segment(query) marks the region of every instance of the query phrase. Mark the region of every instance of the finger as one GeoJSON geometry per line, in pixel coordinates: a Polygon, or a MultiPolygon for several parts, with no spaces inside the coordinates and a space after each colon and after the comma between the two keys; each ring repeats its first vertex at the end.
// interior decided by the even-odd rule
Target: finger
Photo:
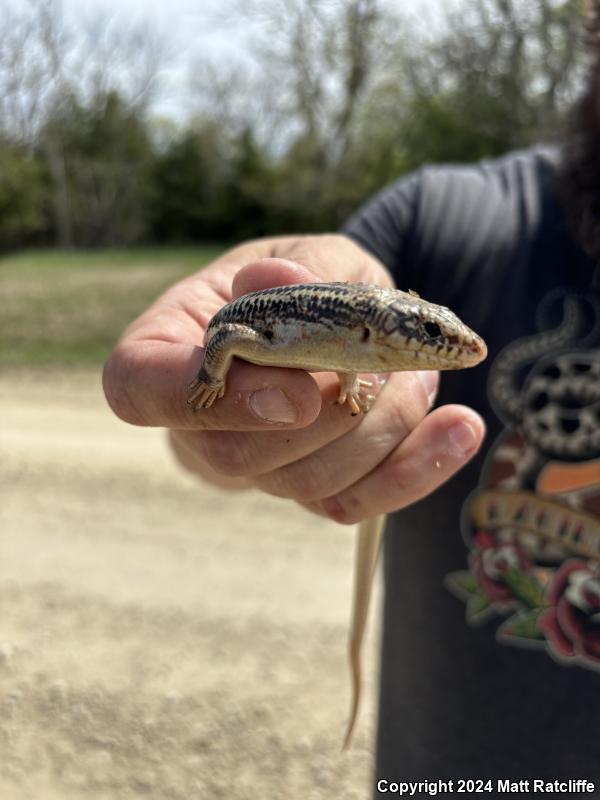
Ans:
{"type": "Polygon", "coordinates": [[[303,458],[295,460],[280,468],[258,476],[255,481],[262,490],[281,497],[291,497],[303,501],[313,501],[325,498],[353,484],[383,461],[407,436],[421,421],[430,408],[431,388],[437,381],[437,373],[402,372],[391,375],[370,412],[363,418],[358,426],[319,449],[314,448],[303,458]]]}
{"type": "Polygon", "coordinates": [[[391,275],[375,257],[346,236],[337,234],[326,234],[322,235],[294,237],[277,241],[274,250],[278,256],[290,259],[310,269],[323,281],[337,281],[341,280],[386,286],[394,286],[391,275]]]}
{"type": "Polygon", "coordinates": [[[218,473],[223,475],[251,477],[270,472],[319,450],[361,423],[360,415],[353,416],[348,406],[338,404],[339,382],[336,375],[329,373],[320,373],[315,378],[321,391],[322,403],[320,415],[311,425],[298,430],[248,431],[186,431],[188,446],[194,449],[198,457],[204,459],[218,473]]]}
{"type": "Polygon", "coordinates": [[[196,476],[204,479],[214,485],[237,491],[252,488],[251,481],[238,477],[233,477],[216,473],[204,459],[200,457],[190,438],[190,432],[173,430],[171,428],[168,432],[168,438],[171,449],[179,465],[196,476]]]}
{"type": "Polygon", "coordinates": [[[265,258],[249,263],[240,270],[233,279],[232,294],[234,298],[251,292],[278,286],[319,282],[322,280],[310,269],[298,263],[284,259],[274,258],[265,258]]]}
{"type": "Polygon", "coordinates": [[[228,372],[226,395],[208,409],[194,412],[187,403],[189,383],[198,372],[202,357],[201,349],[188,344],[159,341],[135,341],[118,345],[105,367],[103,376],[104,388],[109,404],[118,416],[131,424],[201,430],[260,430],[281,427],[295,428],[308,425],[317,417],[321,406],[321,396],[317,384],[309,374],[300,370],[259,367],[237,360],[228,372]]]}
{"type": "Polygon", "coordinates": [[[429,494],[450,478],[476,453],[484,436],[485,428],[483,421],[473,410],[462,406],[448,405],[435,410],[422,421],[388,458],[364,478],[348,488],[318,503],[307,503],[308,507],[339,522],[351,524],[380,513],[388,513],[407,506],[429,494]]]}

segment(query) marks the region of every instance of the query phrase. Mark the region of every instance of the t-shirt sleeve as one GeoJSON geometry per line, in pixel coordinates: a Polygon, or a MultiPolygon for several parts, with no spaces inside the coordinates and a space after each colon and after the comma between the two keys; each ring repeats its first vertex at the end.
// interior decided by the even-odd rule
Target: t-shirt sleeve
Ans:
{"type": "Polygon", "coordinates": [[[419,171],[397,181],[379,192],[348,219],[342,229],[343,233],[380,260],[398,280],[401,272],[407,273],[409,267],[411,238],[414,237],[417,207],[423,173],[419,171]]]}
{"type": "Polygon", "coordinates": [[[535,175],[545,161],[543,155],[529,150],[497,160],[464,166],[427,166],[399,180],[376,195],[354,214],[341,229],[343,233],[381,260],[392,273],[400,289],[412,288],[432,299],[439,298],[448,303],[455,301],[455,295],[484,281],[487,275],[502,269],[518,256],[525,257],[531,233],[536,229],[540,218],[539,177],[535,175]]]}

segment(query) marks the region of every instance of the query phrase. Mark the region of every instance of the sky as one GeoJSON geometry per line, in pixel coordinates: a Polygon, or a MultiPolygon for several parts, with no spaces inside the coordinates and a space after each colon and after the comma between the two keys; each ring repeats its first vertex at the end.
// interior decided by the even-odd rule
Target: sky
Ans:
{"type": "MultiPolygon", "coordinates": [[[[100,12],[136,23],[148,22],[156,26],[175,47],[177,52],[176,61],[189,64],[199,52],[216,54],[224,58],[236,55],[243,46],[247,25],[242,13],[231,10],[228,15],[227,8],[244,9],[244,2],[228,0],[61,0],[64,11],[71,19],[84,20],[100,12]]],[[[388,0],[389,6],[398,8],[404,14],[416,20],[427,18],[427,23],[435,22],[436,12],[442,5],[450,5],[449,0],[388,0]]],[[[16,2],[27,2],[27,0],[12,0],[16,2]]]]}
{"type": "MultiPolygon", "coordinates": [[[[196,63],[209,56],[213,62],[226,64],[235,63],[249,59],[247,42],[250,35],[248,17],[244,17],[244,0],[54,0],[61,9],[66,21],[87,27],[97,18],[117,20],[127,26],[147,25],[159,33],[166,46],[166,53],[161,60],[161,90],[152,110],[158,115],[182,121],[187,118],[186,98],[190,77],[196,63]]],[[[450,0],[387,0],[390,6],[399,8],[402,12],[425,25],[435,24],[436,11],[450,0]]],[[[33,5],[36,0],[0,0],[0,15],[3,7],[16,8],[33,5]]]]}
{"type": "Polygon", "coordinates": [[[185,103],[186,89],[194,62],[208,54],[216,59],[237,59],[243,47],[243,37],[238,22],[224,13],[224,0],[60,0],[66,18],[85,25],[99,15],[122,20],[127,25],[147,25],[158,32],[167,45],[167,51],[162,70],[162,89],[155,111],[165,116],[186,119],[185,103]]]}
{"type": "MultiPolygon", "coordinates": [[[[247,27],[239,18],[227,13],[227,9],[239,0],[51,0],[59,10],[64,21],[76,29],[80,27],[89,29],[99,20],[116,22],[130,29],[144,27],[154,30],[165,45],[165,52],[159,60],[162,87],[157,111],[171,117],[185,118],[185,96],[190,73],[198,60],[207,56],[227,60],[241,58],[246,49],[243,43],[247,27]]],[[[45,0],[0,0],[0,17],[5,12],[35,14],[36,3],[45,0]]]]}
{"type": "Polygon", "coordinates": [[[225,51],[234,46],[235,32],[235,20],[231,20],[228,25],[223,9],[225,4],[222,0],[62,0],[62,5],[65,15],[76,20],[85,20],[99,14],[116,17],[132,23],[148,23],[158,29],[176,48],[179,60],[186,61],[195,51],[206,48],[225,51]]]}

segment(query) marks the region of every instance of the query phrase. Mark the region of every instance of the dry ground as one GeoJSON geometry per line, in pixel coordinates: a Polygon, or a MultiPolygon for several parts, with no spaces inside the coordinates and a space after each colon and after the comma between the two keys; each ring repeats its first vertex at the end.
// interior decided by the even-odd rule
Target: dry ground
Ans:
{"type": "Polygon", "coordinates": [[[0,514],[0,796],[4,800],[66,800],[238,798],[325,800],[368,798],[372,764],[374,636],[369,643],[370,687],[352,752],[339,753],[347,711],[349,686],[345,655],[354,532],[319,520],[285,503],[251,493],[233,496],[194,481],[174,466],[161,431],[134,429],[114,419],[104,405],[97,372],[9,371],[0,374],[0,461],[3,481],[0,514]]]}

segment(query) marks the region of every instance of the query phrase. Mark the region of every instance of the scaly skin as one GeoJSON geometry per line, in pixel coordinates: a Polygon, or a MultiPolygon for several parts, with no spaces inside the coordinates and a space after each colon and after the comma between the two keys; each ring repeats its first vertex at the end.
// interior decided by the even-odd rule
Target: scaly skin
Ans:
{"type": "MultiPolygon", "coordinates": [[[[375,397],[365,392],[372,384],[359,378],[357,372],[377,373],[410,370],[450,370],[475,366],[487,356],[485,342],[447,308],[427,302],[414,293],[360,284],[323,283],[291,285],[246,294],[223,307],[210,321],[205,336],[205,357],[197,377],[190,385],[188,403],[197,411],[210,406],[225,393],[227,372],[234,356],[255,364],[320,371],[336,371],[340,380],[339,402],[348,404],[353,414],[368,411],[375,397]]],[[[367,619],[373,579],[385,517],[379,516],[361,523],[358,534],[353,605],[349,651],[352,676],[352,705],[343,748],[350,742],[359,706],[361,683],[361,650],[367,619]]]]}

